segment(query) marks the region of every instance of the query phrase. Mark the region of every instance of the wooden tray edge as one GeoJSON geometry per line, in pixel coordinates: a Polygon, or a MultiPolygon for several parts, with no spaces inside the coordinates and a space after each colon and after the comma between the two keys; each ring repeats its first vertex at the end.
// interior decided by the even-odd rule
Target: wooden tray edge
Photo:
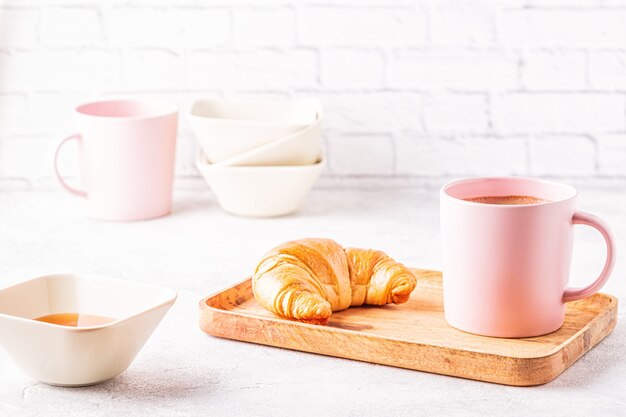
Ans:
{"type": "Polygon", "coordinates": [[[510,357],[489,353],[447,348],[442,356],[441,352],[445,350],[436,346],[411,342],[394,338],[367,334],[349,329],[331,328],[270,317],[252,316],[210,306],[207,301],[233,288],[246,283],[249,278],[216,292],[200,301],[199,325],[203,332],[213,336],[269,346],[348,359],[481,381],[516,386],[531,386],[545,384],[558,376],[612,332],[616,325],[618,300],[610,294],[598,293],[611,301],[610,307],[600,313],[575,334],[552,351],[544,355],[533,357],[510,357]],[[299,329],[315,335],[329,335],[337,339],[358,339],[366,346],[370,340],[385,340],[398,346],[411,354],[406,357],[424,356],[422,350],[439,349],[438,354],[449,367],[445,372],[423,363],[416,363],[410,360],[405,363],[390,362],[383,359],[373,360],[366,353],[354,352],[346,353],[338,349],[316,349],[314,344],[308,346],[284,340],[281,333],[286,331],[300,333],[299,329]],[[479,359],[488,360],[493,357],[505,363],[504,372],[493,374],[485,374],[483,369],[477,369],[473,372],[457,372],[460,368],[471,369],[472,363],[479,359]],[[240,336],[236,337],[230,332],[220,329],[236,326],[240,336]],[[224,321],[226,326],[216,325],[224,321]]]}
{"type": "Polygon", "coordinates": [[[617,323],[618,300],[615,296],[604,293],[597,293],[595,294],[609,299],[611,302],[610,306],[601,312],[575,334],[558,347],[554,348],[553,352],[544,356],[538,358],[551,362],[554,369],[552,377],[542,383],[546,383],[557,377],[583,356],[597,345],[605,338],[612,333],[617,323]]]}

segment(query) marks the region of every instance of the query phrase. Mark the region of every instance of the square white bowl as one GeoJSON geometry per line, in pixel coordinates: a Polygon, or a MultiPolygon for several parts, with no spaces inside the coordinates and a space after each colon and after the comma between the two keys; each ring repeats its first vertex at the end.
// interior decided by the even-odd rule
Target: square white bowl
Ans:
{"type": "Polygon", "coordinates": [[[115,377],[126,370],[177,298],[175,291],[167,288],[127,281],[70,274],[55,274],[40,277],[0,290],[0,345],[24,373],[35,379],[48,384],[64,386],[80,386],[96,384],[115,377]],[[81,313],[113,318],[112,322],[101,325],[85,327],[71,327],[41,322],[33,319],[56,313],[81,313]]]}

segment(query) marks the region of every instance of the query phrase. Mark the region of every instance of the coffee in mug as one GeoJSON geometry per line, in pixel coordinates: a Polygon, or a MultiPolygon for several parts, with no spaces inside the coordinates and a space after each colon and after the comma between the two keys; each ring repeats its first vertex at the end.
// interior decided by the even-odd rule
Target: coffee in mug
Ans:
{"type": "Polygon", "coordinates": [[[548,200],[546,200],[532,196],[514,195],[504,195],[502,196],[485,196],[466,198],[463,200],[467,201],[486,204],[505,205],[519,205],[536,204],[540,204],[548,202],[548,200]]]}
{"type": "Polygon", "coordinates": [[[562,326],[565,314],[565,303],[587,297],[598,291],[610,276],[614,263],[614,238],[607,224],[597,217],[576,209],[577,189],[563,184],[531,178],[513,177],[478,178],[455,181],[444,186],[440,192],[440,212],[443,264],[444,315],[449,324],[461,330],[481,335],[501,337],[533,337],[553,332],[562,326]],[[573,243],[573,230],[576,223],[595,227],[604,237],[607,247],[607,255],[603,270],[595,281],[583,288],[568,288],[573,243]]]}

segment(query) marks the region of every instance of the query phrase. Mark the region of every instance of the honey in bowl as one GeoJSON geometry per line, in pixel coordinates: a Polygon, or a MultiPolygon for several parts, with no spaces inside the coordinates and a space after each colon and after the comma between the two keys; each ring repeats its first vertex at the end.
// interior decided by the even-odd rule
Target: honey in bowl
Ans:
{"type": "Polygon", "coordinates": [[[53,324],[71,327],[83,327],[103,325],[114,321],[115,319],[101,316],[79,313],[59,313],[55,314],[51,314],[36,318],[34,320],[53,324]]]}

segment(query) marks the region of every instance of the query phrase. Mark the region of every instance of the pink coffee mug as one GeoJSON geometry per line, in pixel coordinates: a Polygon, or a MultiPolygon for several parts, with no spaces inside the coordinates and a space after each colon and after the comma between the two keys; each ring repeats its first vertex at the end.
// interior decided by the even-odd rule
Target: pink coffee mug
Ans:
{"type": "Polygon", "coordinates": [[[163,216],[171,212],[177,124],[177,108],[173,105],[158,102],[129,100],[113,100],[88,103],[75,108],[77,132],[63,139],[57,144],[54,154],[54,174],[63,189],[85,200],[89,217],[106,220],[125,221],[147,219],[163,216]],[[77,189],[67,184],[61,176],[57,165],[59,153],[63,144],[71,140],[78,140],[81,188],[77,189]]]}
{"type": "Polygon", "coordinates": [[[592,215],[576,210],[577,191],[572,187],[554,182],[522,177],[464,179],[443,186],[440,192],[440,212],[443,264],[444,311],[447,322],[455,328],[480,335],[502,337],[530,337],[550,333],[560,328],[564,320],[566,302],[582,299],[597,292],[609,278],[614,265],[614,239],[608,226],[600,219],[592,215]],[[607,256],[603,271],[593,283],[583,288],[567,288],[570,271],[574,224],[584,224],[596,228],[604,237],[607,247],[607,256]],[[508,196],[534,196],[548,202],[524,205],[501,205],[466,201],[467,197],[508,196]]]}

